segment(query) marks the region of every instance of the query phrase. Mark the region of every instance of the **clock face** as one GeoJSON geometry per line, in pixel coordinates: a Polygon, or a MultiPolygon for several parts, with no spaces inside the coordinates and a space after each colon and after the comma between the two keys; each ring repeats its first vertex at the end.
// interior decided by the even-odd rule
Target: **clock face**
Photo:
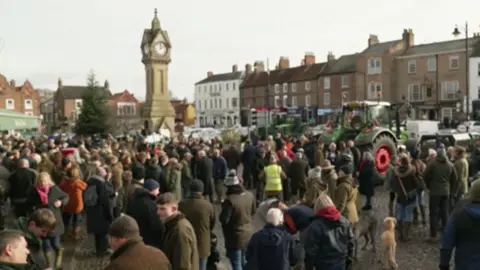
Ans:
{"type": "Polygon", "coordinates": [[[150,51],[149,45],[147,44],[145,44],[143,49],[144,53],[148,55],[150,51]]]}
{"type": "Polygon", "coordinates": [[[167,50],[167,46],[162,42],[160,42],[155,44],[155,50],[157,54],[162,55],[162,56],[166,54],[168,49],[167,50]]]}

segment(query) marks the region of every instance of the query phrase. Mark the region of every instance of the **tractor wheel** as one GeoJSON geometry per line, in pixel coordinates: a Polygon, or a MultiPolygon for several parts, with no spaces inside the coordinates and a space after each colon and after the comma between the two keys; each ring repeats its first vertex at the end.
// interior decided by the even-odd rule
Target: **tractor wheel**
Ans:
{"type": "Polygon", "coordinates": [[[391,161],[394,155],[396,155],[396,146],[394,140],[390,136],[386,135],[381,135],[377,137],[373,143],[373,151],[372,153],[375,161],[375,165],[377,170],[379,174],[384,175],[387,171],[389,167],[391,161]]]}

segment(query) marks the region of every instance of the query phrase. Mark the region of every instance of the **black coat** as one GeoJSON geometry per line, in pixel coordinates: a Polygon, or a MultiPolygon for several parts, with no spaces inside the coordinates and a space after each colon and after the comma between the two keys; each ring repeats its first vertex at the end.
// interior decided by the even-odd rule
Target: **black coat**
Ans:
{"type": "Polygon", "coordinates": [[[108,232],[109,226],[113,220],[111,209],[109,194],[105,185],[105,181],[101,176],[94,175],[89,178],[87,182],[88,186],[96,186],[98,198],[96,206],[90,207],[85,208],[87,219],[87,232],[90,234],[107,234],[108,232]]]}
{"type": "Polygon", "coordinates": [[[56,236],[59,236],[63,234],[65,230],[63,221],[62,217],[63,211],[63,207],[68,203],[69,199],[69,195],[61,190],[58,186],[52,186],[49,191],[48,196],[48,205],[43,205],[40,198],[39,194],[35,188],[29,190],[27,202],[30,207],[32,212],[36,209],[43,208],[47,208],[51,210],[54,214],[56,219],[56,224],[55,231],[51,233],[56,236]],[[59,199],[62,203],[61,207],[58,208],[53,205],[59,199]]]}
{"type": "Polygon", "coordinates": [[[9,196],[14,204],[18,201],[21,203],[26,201],[28,195],[30,190],[36,182],[37,173],[33,170],[29,168],[20,168],[13,172],[8,179],[9,187],[9,196]]]}
{"type": "Polygon", "coordinates": [[[359,193],[365,196],[373,196],[374,194],[374,179],[376,174],[375,167],[374,163],[371,161],[365,161],[359,168],[359,174],[358,178],[359,188],[359,193]]]}
{"type": "Polygon", "coordinates": [[[213,192],[212,188],[213,166],[213,162],[210,158],[206,157],[196,161],[196,178],[202,181],[204,185],[204,195],[211,195],[213,192]]]}
{"type": "Polygon", "coordinates": [[[154,196],[150,194],[147,190],[141,187],[137,187],[131,196],[128,200],[127,207],[125,211],[126,214],[132,217],[137,221],[139,228],[141,237],[142,237],[145,244],[159,248],[161,247],[163,236],[165,230],[164,225],[156,214],[157,210],[154,196]]]}

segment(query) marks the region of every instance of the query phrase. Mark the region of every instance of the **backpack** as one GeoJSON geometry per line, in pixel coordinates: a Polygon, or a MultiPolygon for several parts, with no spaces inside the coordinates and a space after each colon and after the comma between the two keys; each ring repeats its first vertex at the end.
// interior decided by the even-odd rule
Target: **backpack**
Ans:
{"type": "Polygon", "coordinates": [[[94,207],[96,204],[97,206],[98,197],[97,186],[95,185],[89,185],[83,193],[83,199],[84,207],[94,207]]]}

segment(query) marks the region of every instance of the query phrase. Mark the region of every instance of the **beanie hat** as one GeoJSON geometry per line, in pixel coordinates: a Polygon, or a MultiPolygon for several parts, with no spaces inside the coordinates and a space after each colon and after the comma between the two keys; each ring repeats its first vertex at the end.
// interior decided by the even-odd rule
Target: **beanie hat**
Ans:
{"type": "Polygon", "coordinates": [[[160,188],[160,186],[158,182],[156,180],[152,179],[149,179],[144,182],[144,188],[150,191],[152,191],[160,188]]]}
{"type": "Polygon", "coordinates": [[[145,169],[143,167],[139,166],[133,166],[132,171],[132,176],[134,180],[141,180],[145,178],[145,169]]]}
{"type": "Polygon", "coordinates": [[[342,166],[339,169],[339,170],[348,175],[352,174],[353,172],[353,166],[350,164],[346,164],[342,166]]]}
{"type": "Polygon", "coordinates": [[[124,215],[114,220],[110,226],[108,234],[113,237],[140,240],[141,238],[138,224],[135,219],[127,215],[124,215]]]}
{"type": "Polygon", "coordinates": [[[240,183],[240,181],[236,174],[236,170],[232,169],[233,170],[230,170],[225,180],[224,179],[224,184],[227,186],[232,186],[241,184],[240,183]]]}
{"type": "Polygon", "coordinates": [[[301,205],[296,205],[284,211],[284,222],[285,226],[291,234],[295,234],[297,231],[301,231],[309,226],[311,222],[315,215],[313,209],[305,205],[299,204],[301,205]]]}
{"type": "Polygon", "coordinates": [[[203,193],[204,191],[204,186],[203,182],[197,179],[196,179],[192,181],[190,185],[190,192],[193,193],[203,193]]]}

